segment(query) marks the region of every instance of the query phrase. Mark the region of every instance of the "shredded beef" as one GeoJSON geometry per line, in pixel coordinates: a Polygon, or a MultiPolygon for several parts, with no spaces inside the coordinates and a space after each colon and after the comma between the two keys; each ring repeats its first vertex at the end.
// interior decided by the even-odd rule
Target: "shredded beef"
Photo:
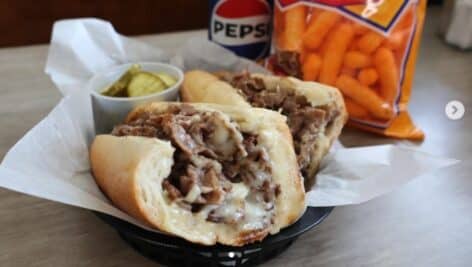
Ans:
{"type": "Polygon", "coordinates": [[[156,136],[156,130],[154,127],[146,126],[136,126],[124,125],[120,125],[120,127],[116,127],[114,128],[112,133],[113,135],[122,136],[132,135],[133,136],[139,136],[152,137],[156,136]]]}
{"type": "MultiPolygon", "coordinates": [[[[196,212],[201,210],[204,205],[221,205],[232,188],[232,183],[244,182],[255,195],[259,195],[268,207],[273,207],[273,203],[280,189],[272,182],[272,173],[267,152],[257,144],[257,136],[252,134],[241,134],[238,129],[215,112],[206,112],[198,111],[189,105],[174,105],[165,112],[159,114],[143,112],[126,123],[115,127],[111,133],[117,136],[124,136],[128,135],[154,137],[165,140],[169,140],[176,149],[174,156],[174,163],[169,177],[163,181],[162,186],[171,201],[176,201],[181,207],[196,212]]],[[[207,220],[214,222],[234,223],[244,218],[243,206],[234,214],[226,214],[221,212],[218,207],[208,214],[207,220]]]]}
{"type": "Polygon", "coordinates": [[[244,73],[240,75],[232,75],[228,73],[221,78],[228,82],[230,82],[232,86],[238,89],[240,94],[244,96],[246,100],[256,107],[262,107],[272,109],[282,105],[286,96],[286,92],[281,90],[277,90],[271,91],[265,90],[265,85],[263,80],[259,78],[252,78],[248,73],[244,73]]]}
{"type": "Polygon", "coordinates": [[[208,216],[207,220],[212,222],[219,223],[235,224],[242,220],[244,217],[244,210],[241,208],[230,212],[226,211],[223,211],[224,207],[219,207],[219,208],[212,210],[208,215],[208,216]]]}
{"type": "MultiPolygon", "coordinates": [[[[313,145],[318,136],[319,130],[324,124],[329,124],[338,114],[336,110],[327,106],[316,107],[311,106],[306,97],[301,95],[297,95],[293,90],[288,90],[279,86],[271,90],[266,90],[265,85],[263,80],[257,77],[251,77],[249,73],[235,74],[227,73],[220,78],[230,83],[234,87],[238,89],[238,91],[252,106],[265,108],[280,111],[283,115],[287,116],[287,122],[294,139],[294,146],[300,168],[304,176],[307,175],[308,168],[311,161],[311,156],[316,147],[313,145]]],[[[294,55],[290,55],[291,52],[281,52],[280,57],[287,61],[293,60],[294,55]]]]}
{"type": "Polygon", "coordinates": [[[168,113],[160,114],[151,114],[145,113],[126,124],[115,127],[112,134],[119,136],[129,135],[153,137],[157,137],[163,139],[169,139],[183,152],[188,155],[201,154],[211,158],[223,157],[225,159],[244,156],[244,150],[241,145],[242,140],[238,140],[236,130],[227,126],[223,119],[213,113],[198,113],[191,109],[191,106],[183,105],[182,113],[176,113],[175,108],[168,113]],[[224,136],[223,140],[219,140],[215,135],[216,129],[224,136]]]}
{"type": "Polygon", "coordinates": [[[295,77],[300,78],[302,77],[301,64],[300,59],[300,55],[298,52],[290,51],[278,51],[275,56],[275,65],[286,73],[287,75],[295,77]]]}
{"type": "Polygon", "coordinates": [[[182,195],[180,191],[166,179],[167,180],[164,180],[162,184],[163,188],[167,191],[170,199],[173,200],[177,199],[181,197],[182,197],[182,195]]]}

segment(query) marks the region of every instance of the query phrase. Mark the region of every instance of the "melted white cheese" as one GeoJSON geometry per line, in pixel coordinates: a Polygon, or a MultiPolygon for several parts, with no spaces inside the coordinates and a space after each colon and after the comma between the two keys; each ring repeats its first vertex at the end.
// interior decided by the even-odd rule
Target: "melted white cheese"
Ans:
{"type": "Polygon", "coordinates": [[[192,203],[200,196],[201,192],[200,187],[196,184],[195,183],[185,197],[185,199],[188,203],[192,203]]]}
{"type": "Polygon", "coordinates": [[[230,194],[230,197],[235,199],[244,200],[249,193],[249,189],[245,184],[241,183],[234,183],[233,182],[232,187],[230,194]]]}
{"type": "Polygon", "coordinates": [[[259,229],[264,228],[266,223],[266,219],[270,213],[264,209],[264,207],[263,203],[255,203],[251,201],[246,201],[245,204],[245,213],[244,224],[242,225],[242,229],[245,230],[259,229]]]}

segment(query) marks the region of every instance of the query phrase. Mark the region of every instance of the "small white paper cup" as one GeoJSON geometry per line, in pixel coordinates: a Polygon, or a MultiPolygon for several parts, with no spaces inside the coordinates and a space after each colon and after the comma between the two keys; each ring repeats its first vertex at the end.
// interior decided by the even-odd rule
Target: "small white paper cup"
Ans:
{"type": "Polygon", "coordinates": [[[88,89],[91,93],[95,130],[97,134],[109,133],[115,125],[121,123],[132,109],[137,106],[145,103],[157,101],[176,101],[180,87],[183,81],[183,72],[178,68],[172,65],[164,63],[138,62],[115,66],[103,72],[98,73],[92,77],[88,84],[88,89]],[[139,64],[142,70],[153,72],[164,72],[177,78],[176,84],[162,92],[152,94],[138,97],[113,97],[101,95],[101,92],[120,78],[133,64],[139,64]]]}

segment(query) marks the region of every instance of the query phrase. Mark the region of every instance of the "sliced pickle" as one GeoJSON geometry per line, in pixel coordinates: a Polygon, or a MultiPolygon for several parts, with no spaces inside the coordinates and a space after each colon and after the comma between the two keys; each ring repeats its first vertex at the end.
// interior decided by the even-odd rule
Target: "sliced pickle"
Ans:
{"type": "Polygon", "coordinates": [[[116,97],[127,97],[128,95],[126,88],[127,88],[134,75],[140,72],[141,68],[139,64],[133,64],[117,81],[107,88],[101,92],[102,95],[116,97]]]}
{"type": "Polygon", "coordinates": [[[157,76],[151,73],[147,72],[140,72],[135,74],[128,85],[128,89],[127,90],[128,96],[133,97],[143,96],[159,92],[164,91],[167,87],[163,80],[157,76]]]}
{"type": "Polygon", "coordinates": [[[153,73],[157,76],[165,83],[167,87],[171,87],[172,86],[177,82],[176,78],[171,75],[161,72],[157,72],[159,73],[153,73]]]}

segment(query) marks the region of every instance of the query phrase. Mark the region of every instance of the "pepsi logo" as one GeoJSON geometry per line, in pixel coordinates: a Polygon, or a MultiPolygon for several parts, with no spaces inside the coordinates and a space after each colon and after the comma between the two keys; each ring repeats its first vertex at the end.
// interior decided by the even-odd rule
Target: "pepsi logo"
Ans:
{"type": "Polygon", "coordinates": [[[227,45],[229,46],[250,44],[262,42],[267,42],[270,38],[271,9],[268,3],[263,0],[224,0],[215,5],[214,9],[212,10],[211,29],[211,36],[212,40],[222,45],[227,45]]]}

